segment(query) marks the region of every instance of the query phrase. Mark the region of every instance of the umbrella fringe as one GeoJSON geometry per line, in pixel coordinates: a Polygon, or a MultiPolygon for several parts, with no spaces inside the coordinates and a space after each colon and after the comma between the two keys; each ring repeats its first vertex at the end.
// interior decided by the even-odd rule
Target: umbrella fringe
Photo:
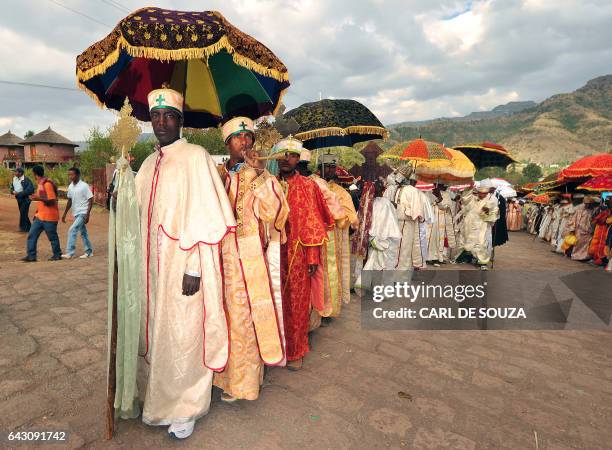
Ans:
{"type": "Polygon", "coordinates": [[[357,134],[382,134],[384,140],[388,139],[388,131],[384,128],[376,126],[350,126],[346,128],[348,134],[354,133],[357,134]]]}
{"type": "Polygon", "coordinates": [[[272,113],[273,117],[277,115],[279,111],[281,106],[283,105],[282,101],[285,94],[288,89],[288,87],[283,89],[280,92],[278,101],[272,113]]]}
{"type": "Polygon", "coordinates": [[[104,109],[108,109],[106,105],[98,99],[98,98],[94,92],[90,90],[77,78],[77,87],[86,93],[100,108],[104,109]]]}
{"type": "Polygon", "coordinates": [[[115,50],[109,54],[103,62],[83,72],[77,68],[77,77],[80,82],[84,82],[98,75],[105,73],[108,68],[115,64],[118,60],[122,49],[126,51],[130,56],[157,59],[163,61],[197,59],[207,59],[223,50],[225,50],[232,55],[233,61],[238,65],[264,76],[272,78],[280,82],[289,82],[289,76],[287,72],[283,73],[275,69],[265,67],[257,63],[249,58],[239,54],[230,43],[227,36],[222,36],[219,41],[209,46],[202,48],[190,48],[170,50],[147,47],[131,46],[123,36],[119,36],[117,41],[115,50]]]}
{"type": "Polygon", "coordinates": [[[376,126],[350,126],[346,128],[334,127],[329,127],[317,129],[299,133],[296,133],[295,138],[304,141],[312,139],[334,136],[345,136],[349,134],[374,134],[381,135],[386,140],[389,134],[385,128],[376,126]]]}

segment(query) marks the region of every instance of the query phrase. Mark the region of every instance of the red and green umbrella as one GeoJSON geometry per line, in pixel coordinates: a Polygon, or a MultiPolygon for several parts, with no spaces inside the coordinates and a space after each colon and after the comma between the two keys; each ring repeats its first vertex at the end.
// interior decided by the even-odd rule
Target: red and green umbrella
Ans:
{"type": "Polygon", "coordinates": [[[133,109],[133,115],[141,121],[150,121],[147,95],[152,90],[167,86],[182,93],[185,99],[184,110],[184,126],[195,128],[205,128],[218,125],[224,118],[241,115],[255,119],[275,112],[283,93],[289,87],[289,76],[286,67],[268,48],[230,23],[216,11],[186,12],[147,7],[138,10],[121,20],[108,36],[92,45],[77,57],[77,84],[103,107],[119,110],[127,96],[133,109]]]}

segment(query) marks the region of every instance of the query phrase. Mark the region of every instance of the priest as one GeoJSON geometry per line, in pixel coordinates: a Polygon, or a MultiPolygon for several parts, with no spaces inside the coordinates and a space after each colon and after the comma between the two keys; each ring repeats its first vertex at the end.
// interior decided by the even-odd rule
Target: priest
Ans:
{"type": "Polygon", "coordinates": [[[144,161],[135,179],[137,198],[140,210],[144,266],[143,274],[146,303],[143,308],[141,339],[140,391],[144,401],[142,420],[149,425],[166,425],[170,434],[178,439],[191,435],[196,420],[209,412],[214,371],[224,370],[228,359],[228,329],[223,303],[223,284],[221,276],[220,245],[223,238],[235,231],[236,224],[228,198],[214,162],[205,149],[180,138],[183,121],[183,96],[172,89],[158,89],[147,94],[153,131],[159,143],[155,152],[144,161]]]}
{"type": "Polygon", "coordinates": [[[301,141],[289,137],[278,142],[274,147],[272,157],[278,160],[280,181],[289,207],[289,213],[285,226],[286,242],[281,245],[281,279],[284,323],[285,327],[287,365],[290,370],[299,370],[302,366],[304,356],[309,350],[308,338],[310,309],[323,311],[323,289],[314,282],[313,277],[322,263],[322,249],[328,238],[328,231],[334,228],[334,220],[317,185],[311,178],[302,176],[296,170],[303,148],[301,141]]]}
{"type": "Polygon", "coordinates": [[[239,399],[254,400],[258,398],[260,386],[263,382],[264,364],[278,365],[283,363],[282,314],[282,304],[275,304],[272,276],[266,249],[272,237],[272,230],[280,230],[284,227],[288,212],[288,207],[278,180],[269,173],[253,148],[255,141],[254,121],[246,117],[236,117],[223,124],[222,133],[230,158],[222,168],[222,176],[237,224],[236,232],[224,239],[222,247],[225,301],[230,327],[230,351],[228,364],[223,372],[214,375],[214,384],[223,390],[222,401],[231,402],[239,399]]]}

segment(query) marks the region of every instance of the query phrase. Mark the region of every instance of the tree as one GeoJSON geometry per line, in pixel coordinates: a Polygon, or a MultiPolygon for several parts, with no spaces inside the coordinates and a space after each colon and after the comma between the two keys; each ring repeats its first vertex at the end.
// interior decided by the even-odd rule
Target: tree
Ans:
{"type": "Polygon", "coordinates": [[[516,171],[508,171],[503,168],[499,167],[485,167],[477,171],[474,178],[476,180],[482,180],[486,178],[501,178],[509,182],[514,185],[520,185],[526,183],[524,175],[516,171]]]}
{"type": "Polygon", "coordinates": [[[542,170],[540,166],[535,163],[529,163],[523,169],[522,173],[527,182],[534,182],[539,180],[542,176],[542,170]]]}
{"type": "Polygon", "coordinates": [[[105,167],[106,163],[111,162],[111,157],[116,157],[117,153],[113,147],[111,140],[107,133],[102,132],[98,127],[94,127],[90,131],[87,141],[89,145],[87,150],[80,153],[80,167],[84,178],[91,181],[91,178],[93,169],[98,168],[105,167]]]}
{"type": "Polygon", "coordinates": [[[34,136],[35,132],[32,130],[28,130],[24,136],[25,139],[27,139],[33,136],[34,136]]]}
{"type": "Polygon", "coordinates": [[[134,159],[131,165],[132,170],[138,171],[140,167],[144,161],[150,154],[154,152],[155,142],[154,140],[149,140],[147,141],[137,142],[133,147],[130,152],[134,159]]]}
{"type": "Polygon", "coordinates": [[[339,160],[338,165],[344,169],[349,170],[356,165],[361,165],[365,162],[365,158],[357,149],[349,147],[332,147],[313,151],[313,157],[311,161],[310,168],[313,172],[317,170],[318,159],[320,155],[328,153],[339,156],[339,160]]]}
{"type": "Polygon", "coordinates": [[[191,128],[183,128],[183,137],[190,143],[204,147],[210,155],[224,155],[228,153],[223,140],[221,130],[217,128],[209,128],[204,130],[191,128]]]}

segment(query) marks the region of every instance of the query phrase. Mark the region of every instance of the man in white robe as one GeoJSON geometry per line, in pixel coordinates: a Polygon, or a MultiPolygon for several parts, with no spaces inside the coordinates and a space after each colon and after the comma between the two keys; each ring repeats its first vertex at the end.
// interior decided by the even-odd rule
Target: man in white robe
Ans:
{"type": "Polygon", "coordinates": [[[148,95],[152,126],[159,143],[158,149],[144,161],[135,180],[140,211],[144,265],[143,273],[146,304],[142,307],[139,391],[144,401],[142,420],[148,425],[169,425],[168,433],[177,438],[185,438],[192,434],[195,421],[207,413],[210,405],[213,371],[224,369],[228,359],[228,327],[223,305],[223,289],[220,260],[220,242],[227,233],[234,232],[236,225],[231,206],[213,160],[205,149],[181,139],[183,96],[171,89],[157,89],[148,95]]]}
{"type": "MultiPolygon", "coordinates": [[[[370,229],[368,230],[369,240],[369,245],[368,258],[363,268],[364,271],[394,271],[397,261],[400,241],[402,237],[402,234],[397,220],[395,208],[389,199],[382,193],[383,189],[382,183],[375,183],[376,197],[373,202],[372,211],[372,219],[370,229]]],[[[365,287],[361,277],[362,273],[361,271],[355,284],[356,289],[365,287]]]]}
{"type": "Polygon", "coordinates": [[[431,194],[430,199],[433,208],[434,216],[434,220],[432,224],[431,233],[429,237],[428,260],[433,262],[436,267],[436,262],[443,263],[448,260],[452,250],[456,245],[456,240],[454,227],[453,216],[451,209],[454,202],[451,201],[450,194],[447,190],[447,186],[438,184],[431,194]]]}
{"type": "Polygon", "coordinates": [[[555,237],[554,246],[553,251],[562,254],[565,252],[562,248],[563,242],[565,238],[571,231],[571,225],[572,225],[576,207],[582,202],[583,194],[577,194],[573,196],[572,200],[575,204],[570,203],[568,199],[565,203],[562,200],[562,205],[559,211],[560,218],[555,237]]]}
{"type": "Polygon", "coordinates": [[[402,177],[402,183],[405,183],[405,178],[412,178],[409,184],[401,184],[396,195],[396,212],[402,236],[400,243],[398,259],[395,268],[398,270],[411,270],[414,268],[421,268],[425,262],[420,243],[420,234],[419,223],[424,221],[423,200],[421,194],[415,186],[417,180],[411,171],[406,171],[406,173],[401,173],[402,177]]]}
{"type": "Polygon", "coordinates": [[[398,179],[403,179],[403,176],[396,171],[394,171],[388,175],[386,179],[386,186],[383,195],[386,198],[393,204],[395,200],[396,195],[399,185],[398,179]]]}
{"type": "MultiPolygon", "coordinates": [[[[418,269],[425,269],[427,266],[430,238],[432,229],[436,226],[436,219],[434,209],[429,196],[427,193],[421,190],[417,189],[421,197],[421,201],[423,208],[423,220],[418,225],[417,245],[419,245],[422,262],[418,269]]],[[[416,188],[416,180],[414,184],[416,188]]]]}
{"type": "Polygon", "coordinates": [[[462,210],[463,218],[461,222],[462,245],[462,249],[470,253],[483,270],[487,270],[490,261],[492,245],[491,238],[491,229],[498,217],[498,203],[496,199],[491,197],[489,192],[490,188],[487,184],[481,185],[477,188],[476,194],[471,190],[466,190],[462,195],[462,210]]]}

